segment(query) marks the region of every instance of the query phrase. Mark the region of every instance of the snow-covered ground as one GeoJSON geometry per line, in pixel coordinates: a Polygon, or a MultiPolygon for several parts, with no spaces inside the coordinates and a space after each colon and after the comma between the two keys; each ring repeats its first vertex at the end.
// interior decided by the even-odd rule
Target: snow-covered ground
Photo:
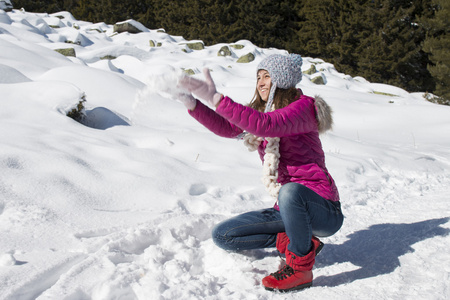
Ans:
{"type": "Polygon", "coordinates": [[[155,93],[167,77],[182,69],[192,69],[200,79],[203,66],[210,68],[219,91],[242,103],[248,103],[254,94],[256,66],[260,60],[273,53],[286,53],[277,49],[262,49],[245,40],[211,46],[201,50],[190,50],[184,38],[145,28],[141,34],[114,34],[112,25],[77,21],[67,11],[51,15],[15,11],[0,14],[0,299],[383,299],[450,299],[450,208],[450,107],[425,102],[422,93],[410,93],[392,86],[373,83],[337,72],[334,66],[320,59],[304,57],[303,71],[315,65],[318,72],[304,76],[299,86],[308,95],[321,94],[334,109],[335,129],[322,137],[328,168],[339,186],[345,219],[342,229],[334,236],[323,240],[326,244],[316,263],[314,287],[297,293],[283,294],[264,291],[260,279],[278,268],[281,261],[274,249],[229,253],[214,246],[210,236],[212,226],[222,220],[243,212],[272,206],[274,201],[266,192],[260,180],[262,167],[257,154],[248,152],[242,142],[216,137],[188,115],[183,105],[155,93]],[[65,115],[84,98],[89,127],[76,122],[65,115]],[[217,56],[221,46],[243,45],[242,49],[231,48],[232,56],[217,56]],[[252,63],[236,63],[239,57],[250,52],[257,58],[252,63]],[[75,48],[76,57],[65,57],[53,49],[75,48]],[[315,85],[310,79],[323,76],[326,85],[315,85]],[[150,40],[161,46],[150,48],[150,40]]]}

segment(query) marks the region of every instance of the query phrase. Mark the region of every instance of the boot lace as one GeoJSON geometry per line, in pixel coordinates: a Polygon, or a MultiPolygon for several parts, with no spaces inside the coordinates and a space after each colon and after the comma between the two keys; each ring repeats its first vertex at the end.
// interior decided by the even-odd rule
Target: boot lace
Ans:
{"type": "Polygon", "coordinates": [[[287,278],[294,274],[294,269],[288,265],[285,265],[284,267],[276,272],[271,274],[276,280],[282,280],[287,278]]]}

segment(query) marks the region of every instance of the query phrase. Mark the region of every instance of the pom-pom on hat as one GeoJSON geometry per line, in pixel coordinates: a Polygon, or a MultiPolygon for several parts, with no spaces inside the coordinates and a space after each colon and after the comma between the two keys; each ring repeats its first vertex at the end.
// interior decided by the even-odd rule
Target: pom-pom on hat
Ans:
{"type": "Polygon", "coordinates": [[[300,82],[302,78],[302,74],[301,67],[303,62],[301,56],[297,54],[283,55],[279,54],[275,54],[269,56],[263,60],[258,64],[257,71],[262,70],[262,69],[268,71],[271,78],[272,86],[269,96],[268,102],[266,106],[266,112],[270,110],[273,102],[273,99],[276,88],[288,89],[289,88],[294,87],[300,82]]]}

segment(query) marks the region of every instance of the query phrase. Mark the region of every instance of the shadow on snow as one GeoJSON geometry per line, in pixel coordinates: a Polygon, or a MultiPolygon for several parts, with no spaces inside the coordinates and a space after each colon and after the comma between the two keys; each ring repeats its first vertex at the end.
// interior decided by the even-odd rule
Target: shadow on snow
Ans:
{"type": "Polygon", "coordinates": [[[354,281],[360,279],[368,278],[390,273],[400,266],[399,257],[407,253],[415,252],[411,246],[416,243],[427,239],[439,236],[445,236],[449,234],[450,229],[440,227],[440,225],[447,223],[450,219],[446,218],[435,219],[409,224],[382,224],[374,225],[365,230],[358,231],[348,236],[349,240],[340,245],[328,245],[326,244],[321,254],[317,257],[315,267],[318,268],[338,263],[343,263],[348,262],[359,267],[359,269],[330,276],[319,276],[314,281],[314,286],[336,286],[354,281]]]}

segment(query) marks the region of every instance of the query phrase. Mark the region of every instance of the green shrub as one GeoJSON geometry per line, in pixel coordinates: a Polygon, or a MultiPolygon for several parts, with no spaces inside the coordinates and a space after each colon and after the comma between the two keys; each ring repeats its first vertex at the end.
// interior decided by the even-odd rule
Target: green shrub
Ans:
{"type": "Polygon", "coordinates": [[[429,93],[425,93],[424,96],[424,98],[428,101],[432,103],[443,105],[447,105],[450,106],[450,100],[443,97],[438,97],[440,96],[433,95],[429,93]]]}
{"type": "Polygon", "coordinates": [[[85,96],[84,94],[81,98],[81,99],[75,108],[71,109],[66,115],[71,118],[78,122],[82,122],[86,116],[84,104],[84,102],[86,102],[85,96]]]}

